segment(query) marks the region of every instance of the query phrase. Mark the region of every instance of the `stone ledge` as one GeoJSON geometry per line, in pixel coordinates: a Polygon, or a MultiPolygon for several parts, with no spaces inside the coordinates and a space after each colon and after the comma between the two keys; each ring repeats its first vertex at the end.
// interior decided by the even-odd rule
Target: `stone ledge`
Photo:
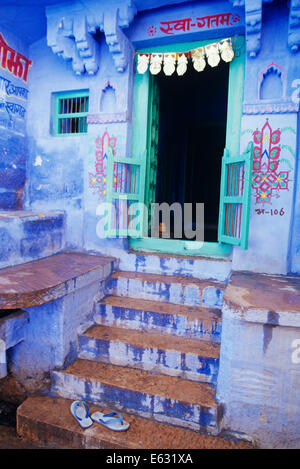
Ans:
{"type": "Polygon", "coordinates": [[[61,211],[41,212],[25,210],[6,210],[0,212],[0,268],[21,264],[52,255],[62,251],[65,246],[65,213],[61,211]]]}
{"type": "Polygon", "coordinates": [[[241,319],[250,322],[255,322],[265,324],[296,327],[300,327],[300,277],[294,276],[273,276],[269,275],[244,272],[234,272],[231,277],[225,291],[223,299],[223,313],[236,319],[241,319]]]}

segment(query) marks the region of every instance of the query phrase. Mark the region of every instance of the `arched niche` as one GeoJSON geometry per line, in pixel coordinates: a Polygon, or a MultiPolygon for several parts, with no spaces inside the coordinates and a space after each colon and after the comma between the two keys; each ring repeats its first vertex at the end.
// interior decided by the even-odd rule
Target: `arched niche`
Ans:
{"type": "Polygon", "coordinates": [[[279,100],[286,96],[286,79],[284,69],[280,66],[272,62],[262,71],[259,78],[258,89],[258,99],[263,100],[279,100]]]}
{"type": "Polygon", "coordinates": [[[104,85],[100,89],[98,105],[98,109],[96,113],[88,115],[88,124],[91,125],[125,122],[128,120],[128,114],[127,110],[120,109],[119,93],[116,85],[111,83],[110,81],[106,81],[104,85]]]}
{"type": "Polygon", "coordinates": [[[109,82],[107,82],[101,91],[100,98],[99,109],[101,113],[110,113],[108,114],[115,113],[117,110],[117,101],[116,90],[114,86],[109,82]]]}

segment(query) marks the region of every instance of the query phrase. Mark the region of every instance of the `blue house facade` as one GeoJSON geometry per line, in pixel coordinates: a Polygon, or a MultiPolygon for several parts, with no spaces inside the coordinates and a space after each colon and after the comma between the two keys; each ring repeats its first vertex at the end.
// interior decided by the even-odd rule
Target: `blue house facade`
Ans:
{"type": "MultiPolygon", "coordinates": [[[[97,404],[97,393],[112,407],[167,424],[216,435],[225,433],[263,447],[300,447],[299,367],[300,327],[300,175],[299,156],[300,50],[300,5],[298,0],[216,0],[210,1],[160,0],[93,0],[75,1],[44,0],[37,3],[29,1],[7,2],[0,9],[0,107],[0,362],[0,389],[5,397],[6,382],[10,376],[29,393],[49,386],[54,394],[69,399],[82,398],[97,404]],[[124,404],[120,392],[113,402],[94,382],[78,392],[78,380],[69,377],[79,358],[127,368],[137,369],[204,384],[215,399],[202,415],[195,403],[180,407],[176,395],[173,415],[166,403],[138,406],[137,389],[124,404]],[[31,265],[65,253],[107,260],[94,267],[88,266],[76,284],[75,271],[82,259],[71,262],[68,276],[33,301],[22,272],[30,277],[31,265]],[[201,353],[183,352],[175,357],[175,347],[154,357],[155,345],[143,338],[145,346],[131,343],[122,349],[120,337],[104,347],[104,338],[92,339],[87,330],[99,326],[179,336],[199,342],[201,353]],[[172,221],[166,234],[164,219],[155,231],[150,207],[154,204],[204,205],[204,217],[192,215],[189,232],[176,234],[172,221]],[[175,304],[173,325],[166,311],[163,319],[154,306],[160,303],[168,310],[175,304]],[[183,323],[182,310],[194,315],[193,326],[183,323]],[[220,351],[202,351],[202,341],[220,351]],[[202,239],[192,239],[201,224],[202,239]],[[66,366],[73,366],[67,377],[62,373],[66,366]]],[[[24,415],[20,409],[20,433],[24,415]]],[[[153,396],[145,391],[144,401],[153,396]]]]}

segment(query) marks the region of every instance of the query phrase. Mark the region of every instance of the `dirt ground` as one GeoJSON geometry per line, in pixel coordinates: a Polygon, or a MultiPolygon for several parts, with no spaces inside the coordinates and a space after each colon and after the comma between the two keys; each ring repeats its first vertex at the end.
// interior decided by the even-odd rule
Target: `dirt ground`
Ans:
{"type": "Polygon", "coordinates": [[[0,401],[0,449],[5,449],[9,450],[16,449],[68,449],[52,443],[36,442],[24,439],[18,436],[16,430],[16,415],[17,405],[8,402],[0,401]]]}
{"type": "Polygon", "coordinates": [[[15,427],[0,425],[0,450],[7,449],[7,450],[26,449],[32,450],[39,449],[69,449],[51,443],[35,442],[23,439],[17,435],[15,427]]]}

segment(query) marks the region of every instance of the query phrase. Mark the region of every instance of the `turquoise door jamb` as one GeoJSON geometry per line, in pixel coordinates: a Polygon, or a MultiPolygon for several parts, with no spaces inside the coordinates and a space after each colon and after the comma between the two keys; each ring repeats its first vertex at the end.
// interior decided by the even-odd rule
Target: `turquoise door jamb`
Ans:
{"type": "MultiPolygon", "coordinates": [[[[231,155],[235,155],[239,154],[240,144],[240,136],[244,87],[245,59],[245,40],[243,35],[232,38],[232,40],[235,56],[229,67],[228,99],[226,133],[226,147],[231,155]]],[[[175,254],[211,257],[228,257],[231,252],[231,245],[219,242],[214,243],[210,242],[206,242],[200,243],[196,241],[189,241],[146,237],[139,238],[129,238],[130,247],[134,250],[140,250],[171,253],[175,254]]],[[[147,148],[145,147],[146,137],[145,133],[148,128],[148,114],[145,110],[145,100],[149,100],[149,88],[150,84],[149,71],[142,75],[136,73],[135,77],[133,133],[133,139],[132,154],[143,153],[147,158],[147,148]]],[[[166,46],[147,48],[138,50],[139,53],[156,52],[182,52],[194,48],[203,46],[216,41],[210,40],[184,43],[166,46]]]]}

